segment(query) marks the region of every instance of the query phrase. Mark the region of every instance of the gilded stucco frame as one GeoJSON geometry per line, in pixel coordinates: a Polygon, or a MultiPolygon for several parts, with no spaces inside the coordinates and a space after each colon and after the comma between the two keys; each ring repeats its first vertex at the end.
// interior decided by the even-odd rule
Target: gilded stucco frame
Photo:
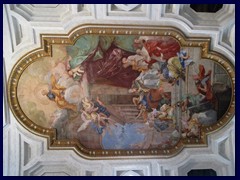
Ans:
{"type": "Polygon", "coordinates": [[[173,27],[165,26],[141,26],[137,25],[133,26],[121,25],[98,25],[86,24],[75,28],[67,34],[40,34],[41,43],[41,47],[33,50],[22,56],[14,66],[8,79],[8,100],[11,109],[18,122],[29,131],[39,136],[47,138],[48,149],[59,150],[73,150],[82,157],[88,159],[105,159],[128,158],[168,158],[177,155],[184,147],[202,147],[207,146],[207,135],[216,131],[224,127],[232,118],[235,114],[235,72],[234,65],[223,55],[217,52],[210,50],[211,39],[204,37],[187,37],[179,30],[173,27]],[[145,35],[154,36],[159,35],[166,36],[170,36],[176,39],[184,47],[201,47],[201,57],[213,61],[223,67],[229,76],[231,81],[232,89],[232,95],[230,105],[224,115],[217,123],[210,126],[202,127],[200,140],[189,138],[181,139],[176,146],[171,149],[165,150],[152,149],[148,150],[91,150],[84,147],[76,140],[56,140],[56,130],[52,129],[44,128],[32,122],[23,112],[19,104],[17,96],[17,90],[18,82],[21,76],[21,75],[28,66],[36,61],[41,57],[52,56],[52,45],[60,44],[67,45],[73,45],[82,34],[116,35],[145,35]]]}

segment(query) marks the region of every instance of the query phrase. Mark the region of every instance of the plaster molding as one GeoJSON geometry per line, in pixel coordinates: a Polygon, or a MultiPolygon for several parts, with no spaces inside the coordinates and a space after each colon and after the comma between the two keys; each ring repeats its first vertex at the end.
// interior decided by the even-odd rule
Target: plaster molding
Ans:
{"type": "MultiPolygon", "coordinates": [[[[223,9],[214,16],[215,19],[203,22],[200,17],[192,12],[188,5],[181,5],[177,4],[169,5],[139,5],[135,7],[142,7],[133,11],[127,9],[119,12],[115,10],[109,13],[108,4],[86,4],[82,5],[76,4],[63,6],[47,5],[49,6],[33,5],[21,6],[5,4],[3,7],[3,25],[4,43],[3,50],[6,69],[5,74],[7,79],[12,68],[19,58],[31,50],[40,46],[40,34],[47,33],[58,33],[65,34],[78,25],[90,22],[97,24],[105,24],[107,19],[108,23],[121,24],[126,24],[163,25],[167,25],[180,28],[187,36],[203,36],[212,38],[211,49],[224,54],[233,64],[235,61],[235,22],[234,5],[225,5],[223,9]],[[53,16],[47,19],[38,12],[44,9],[45,15],[53,16]],[[20,37],[20,43],[16,43],[16,37],[20,37]],[[185,10],[190,14],[184,14],[183,10],[185,10]],[[197,17],[193,20],[189,15],[197,17]],[[56,18],[52,12],[57,13],[56,18]]],[[[235,118],[221,130],[208,136],[209,146],[200,150],[192,148],[184,149],[179,155],[169,159],[142,159],[120,160],[97,160],[95,161],[83,159],[72,151],[68,150],[56,151],[47,149],[47,140],[30,133],[19,124],[9,110],[8,106],[4,106],[4,111],[9,113],[9,118],[4,115],[5,122],[3,129],[3,144],[4,146],[3,159],[4,164],[3,171],[4,176],[13,175],[88,175],[117,175],[117,171],[123,171],[121,175],[132,175],[137,172],[133,170],[139,170],[145,173],[144,175],[156,175],[161,176],[172,175],[184,175],[193,168],[213,168],[217,171],[218,175],[235,175],[235,118]],[[28,162],[24,166],[24,158],[29,157],[29,151],[21,151],[25,144],[25,149],[31,148],[31,156],[28,162]]]]}

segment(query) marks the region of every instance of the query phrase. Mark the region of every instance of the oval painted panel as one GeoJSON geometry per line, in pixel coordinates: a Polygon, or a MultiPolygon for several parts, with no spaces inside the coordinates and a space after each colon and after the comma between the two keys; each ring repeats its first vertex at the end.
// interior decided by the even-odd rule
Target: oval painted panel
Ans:
{"type": "Polygon", "coordinates": [[[106,29],[97,26],[91,27],[82,27],[70,33],[68,37],[57,38],[50,35],[42,35],[43,49],[37,50],[32,54],[28,54],[21,59],[12,71],[9,86],[9,100],[14,114],[23,126],[35,133],[42,136],[49,137],[49,149],[73,148],[83,157],[96,159],[106,157],[118,157],[140,155],[147,157],[163,156],[168,157],[178,153],[185,145],[196,146],[206,146],[206,134],[219,129],[230,120],[234,113],[234,89],[234,67],[220,54],[208,51],[210,39],[188,39],[175,29],[160,28],[156,31],[142,30],[143,35],[139,35],[137,28],[126,34],[126,29],[118,29],[119,33],[116,35],[117,28],[113,27],[106,29]]]}

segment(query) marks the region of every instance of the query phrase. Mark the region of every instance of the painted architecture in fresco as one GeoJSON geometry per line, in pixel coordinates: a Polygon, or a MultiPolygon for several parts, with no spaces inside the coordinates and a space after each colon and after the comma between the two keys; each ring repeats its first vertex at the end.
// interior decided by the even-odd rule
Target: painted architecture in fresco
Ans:
{"type": "Polygon", "coordinates": [[[21,108],[28,117],[37,124],[44,127],[57,129],[57,139],[76,139],[85,147],[91,149],[149,149],[154,148],[165,149],[175,146],[181,138],[199,138],[202,126],[208,126],[217,122],[228,109],[231,98],[232,89],[228,75],[220,65],[209,60],[201,59],[199,47],[181,47],[178,41],[169,36],[151,36],[119,35],[106,36],[100,35],[82,35],[73,46],[59,45],[53,45],[53,57],[45,57],[31,64],[24,72],[19,80],[18,91],[18,97],[21,108]]]}

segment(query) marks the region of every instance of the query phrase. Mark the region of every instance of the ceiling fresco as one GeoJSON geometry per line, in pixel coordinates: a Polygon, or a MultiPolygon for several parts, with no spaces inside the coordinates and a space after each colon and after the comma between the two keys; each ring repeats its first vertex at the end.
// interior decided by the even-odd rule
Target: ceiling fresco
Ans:
{"type": "Polygon", "coordinates": [[[48,138],[48,149],[72,149],[81,156],[89,159],[120,158],[132,158],[140,156],[150,158],[160,157],[164,158],[176,155],[184,148],[191,147],[202,147],[207,146],[207,135],[225,126],[235,114],[235,72],[234,67],[224,55],[210,50],[211,39],[204,37],[193,38],[187,37],[179,30],[171,27],[143,26],[83,25],[74,29],[68,34],[41,34],[41,47],[26,54],[16,63],[10,75],[8,85],[8,99],[14,115],[23,126],[33,133],[48,138]]]}

